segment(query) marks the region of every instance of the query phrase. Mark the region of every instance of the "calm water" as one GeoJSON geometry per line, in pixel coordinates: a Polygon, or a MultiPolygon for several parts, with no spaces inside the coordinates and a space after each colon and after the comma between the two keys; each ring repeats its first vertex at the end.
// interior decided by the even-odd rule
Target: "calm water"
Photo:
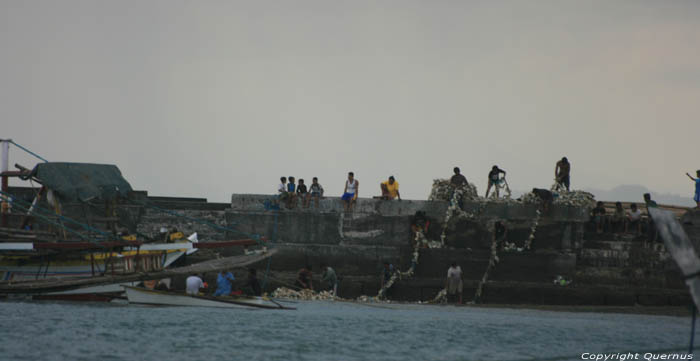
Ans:
{"type": "Polygon", "coordinates": [[[298,303],[296,311],[234,310],[203,308],[150,307],[121,305],[3,302],[0,335],[0,359],[7,360],[346,360],[505,360],[580,359],[581,352],[639,352],[676,348],[681,351],[688,347],[690,328],[690,317],[645,316],[641,315],[554,312],[529,310],[490,309],[444,306],[396,305],[374,307],[344,303],[314,302],[298,303]]]}

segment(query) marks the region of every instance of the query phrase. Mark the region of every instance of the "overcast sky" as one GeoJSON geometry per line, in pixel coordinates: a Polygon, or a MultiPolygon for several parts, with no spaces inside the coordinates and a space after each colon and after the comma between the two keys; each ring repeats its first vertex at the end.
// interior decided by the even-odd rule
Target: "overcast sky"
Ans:
{"type": "MultiPolygon", "coordinates": [[[[572,163],[572,188],[611,188],[621,184],[641,184],[655,191],[692,195],[693,185],[683,173],[700,169],[700,2],[696,1],[518,1],[512,2],[476,1],[44,1],[0,0],[0,138],[10,138],[51,160],[116,164],[134,188],[148,190],[149,194],[206,197],[211,201],[229,201],[231,193],[274,193],[280,176],[319,177],[329,195],[340,195],[347,171],[353,170],[360,182],[360,196],[378,195],[380,181],[393,174],[399,181],[403,198],[426,199],[434,178],[449,178],[455,165],[484,193],[487,173],[494,163],[508,171],[509,184],[516,189],[551,186],[556,160],[566,155],[572,163]]],[[[34,162],[13,148],[10,160],[32,167],[34,162]]]]}

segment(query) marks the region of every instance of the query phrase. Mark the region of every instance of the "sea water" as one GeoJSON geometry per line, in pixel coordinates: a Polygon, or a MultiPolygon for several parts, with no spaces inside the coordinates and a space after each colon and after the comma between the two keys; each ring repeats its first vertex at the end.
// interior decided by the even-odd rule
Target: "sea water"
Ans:
{"type": "Polygon", "coordinates": [[[687,351],[690,333],[690,317],[651,316],[647,315],[557,312],[536,310],[414,305],[367,305],[338,302],[302,302],[291,304],[297,310],[262,310],[141,306],[105,304],[0,302],[0,360],[328,360],[580,360],[582,354],[638,353],[641,361],[647,351],[655,355],[687,351]]]}

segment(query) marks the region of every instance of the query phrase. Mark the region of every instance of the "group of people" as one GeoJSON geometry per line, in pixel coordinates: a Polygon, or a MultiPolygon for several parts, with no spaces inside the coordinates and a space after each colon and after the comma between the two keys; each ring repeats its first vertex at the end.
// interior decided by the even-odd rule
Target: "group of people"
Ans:
{"type": "MultiPolygon", "coordinates": [[[[216,297],[223,296],[242,295],[259,296],[263,293],[259,282],[257,278],[257,270],[254,268],[249,268],[247,279],[241,288],[237,290],[233,290],[234,282],[236,279],[232,272],[225,270],[221,270],[217,276],[217,287],[213,295],[216,297]]],[[[200,290],[208,288],[208,284],[203,281],[203,274],[189,276],[186,280],[186,293],[190,295],[196,295],[200,293],[200,290]]]]}
{"type": "Polygon", "coordinates": [[[624,233],[628,233],[630,228],[635,229],[637,235],[642,234],[642,222],[643,216],[641,210],[639,210],[637,204],[632,203],[628,211],[625,210],[621,202],[616,202],[614,211],[611,215],[607,214],[604,203],[599,201],[591,212],[591,218],[596,228],[596,233],[603,233],[605,225],[609,225],[611,231],[618,233],[624,229],[624,233]]]}
{"type": "MultiPolygon", "coordinates": [[[[284,203],[289,210],[296,207],[300,199],[304,208],[309,208],[312,199],[317,209],[320,201],[324,195],[324,190],[317,177],[313,177],[311,186],[306,186],[304,179],[297,180],[292,176],[287,177],[281,177],[277,192],[280,203],[284,203]]],[[[359,196],[359,183],[353,172],[348,172],[341,198],[346,211],[352,210],[359,196]]],[[[381,195],[374,198],[386,200],[401,200],[398,182],[392,174],[387,180],[380,183],[380,189],[381,195]]],[[[571,166],[567,158],[563,157],[555,166],[555,179],[557,184],[568,191],[570,186],[570,176],[571,166]]],[[[485,197],[488,197],[493,187],[497,198],[499,194],[499,190],[505,181],[506,171],[494,165],[488,173],[488,183],[485,197]]],[[[469,183],[458,167],[453,168],[454,173],[450,180],[451,185],[456,188],[469,183]]]]}
{"type": "Polygon", "coordinates": [[[316,208],[318,208],[320,199],[323,198],[324,190],[317,177],[312,177],[312,184],[307,188],[304,179],[299,179],[297,184],[294,176],[287,177],[281,177],[278,187],[278,196],[281,203],[284,202],[287,208],[292,209],[296,207],[299,199],[301,200],[304,208],[309,208],[311,200],[313,199],[316,208]]]}
{"type": "MultiPolygon", "coordinates": [[[[312,184],[307,187],[303,179],[299,179],[297,184],[294,177],[281,177],[278,187],[278,194],[279,202],[285,204],[287,209],[294,209],[300,199],[304,208],[309,208],[312,199],[316,208],[318,208],[320,199],[324,199],[324,189],[318,181],[318,177],[313,177],[312,184]]],[[[341,198],[346,211],[352,210],[359,196],[359,182],[355,177],[353,172],[348,172],[341,198]]],[[[376,198],[388,200],[396,199],[401,200],[399,189],[399,185],[394,176],[390,176],[388,180],[380,183],[381,196],[376,198]]]]}
{"type": "MultiPolygon", "coordinates": [[[[337,293],[338,285],[338,278],[334,269],[333,268],[322,263],[321,266],[322,271],[321,278],[320,291],[329,291],[334,297],[337,293]]],[[[297,274],[297,278],[294,286],[299,289],[308,289],[313,291],[315,289],[313,285],[313,274],[311,265],[305,265],[297,274]]]]}

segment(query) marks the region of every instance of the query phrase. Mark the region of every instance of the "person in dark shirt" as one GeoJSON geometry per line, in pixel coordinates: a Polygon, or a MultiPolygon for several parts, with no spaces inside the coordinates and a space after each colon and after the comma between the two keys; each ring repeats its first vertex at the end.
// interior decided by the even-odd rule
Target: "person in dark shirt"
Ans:
{"type": "Polygon", "coordinates": [[[303,199],[304,199],[306,195],[307,191],[307,188],[305,184],[304,183],[304,179],[299,179],[297,188],[296,192],[302,200],[303,199]]]}
{"type": "Polygon", "coordinates": [[[643,196],[647,208],[648,218],[648,229],[650,240],[653,242],[657,240],[658,236],[658,230],[654,223],[653,218],[649,212],[649,208],[658,208],[658,203],[651,199],[650,193],[644,193],[643,196]]]}
{"type": "Polygon", "coordinates": [[[495,194],[498,199],[499,195],[499,186],[504,180],[500,178],[500,174],[506,175],[506,172],[498,167],[497,165],[494,165],[491,170],[488,174],[488,184],[486,193],[485,198],[488,198],[491,187],[494,186],[495,188],[495,194]]]}
{"type": "Polygon", "coordinates": [[[257,272],[255,268],[250,268],[248,273],[248,277],[246,283],[245,290],[246,294],[256,296],[260,296],[262,293],[260,284],[257,278],[257,272]]]}
{"type": "Polygon", "coordinates": [[[565,187],[567,191],[569,191],[570,185],[570,171],[571,167],[567,157],[563,157],[561,160],[556,163],[555,172],[555,179],[556,183],[560,185],[565,187]]]}
{"type": "Polygon", "coordinates": [[[658,205],[655,201],[651,199],[651,197],[649,193],[646,193],[643,195],[645,203],[648,209],[649,207],[654,208],[658,207],[658,205]]]}
{"type": "Polygon", "coordinates": [[[301,269],[298,273],[298,277],[295,284],[298,287],[302,289],[308,289],[313,290],[313,284],[312,277],[313,279],[312,269],[310,265],[306,265],[305,267],[301,269]]]}
{"type": "Polygon", "coordinates": [[[542,203],[542,209],[545,213],[553,203],[553,196],[552,192],[546,189],[543,189],[533,188],[532,193],[540,199],[542,203]]]}
{"type": "Polygon", "coordinates": [[[592,219],[596,226],[596,233],[603,233],[603,227],[605,219],[606,210],[602,201],[598,201],[596,207],[592,211],[591,216],[592,214],[592,219]]]}
{"type": "Polygon", "coordinates": [[[468,182],[465,176],[460,173],[460,169],[458,167],[454,167],[453,172],[454,170],[454,174],[451,178],[450,182],[453,187],[457,187],[468,184],[468,182]]]}

